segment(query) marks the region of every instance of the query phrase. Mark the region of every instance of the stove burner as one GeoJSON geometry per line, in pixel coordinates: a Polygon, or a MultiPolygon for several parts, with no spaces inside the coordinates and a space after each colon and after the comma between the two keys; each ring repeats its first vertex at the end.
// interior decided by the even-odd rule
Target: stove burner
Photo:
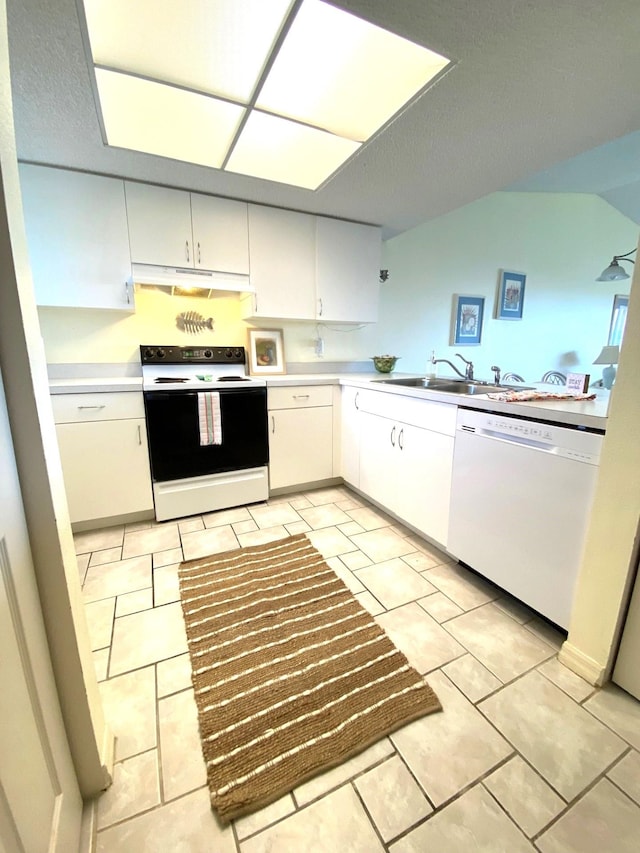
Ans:
{"type": "Polygon", "coordinates": [[[156,377],[154,380],[155,383],[180,383],[187,382],[190,380],[186,377],[156,377]]]}
{"type": "Polygon", "coordinates": [[[220,377],[216,380],[222,382],[241,381],[251,381],[247,377],[243,376],[224,376],[220,377]]]}

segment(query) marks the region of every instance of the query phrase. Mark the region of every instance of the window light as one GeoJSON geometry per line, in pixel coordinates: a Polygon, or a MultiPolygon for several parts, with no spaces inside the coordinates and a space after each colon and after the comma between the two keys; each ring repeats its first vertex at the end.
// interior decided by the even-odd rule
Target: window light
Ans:
{"type": "Polygon", "coordinates": [[[180,4],[153,0],[83,0],[99,103],[107,144],[312,189],[316,189],[450,64],[448,59],[320,0],[185,0],[180,4]]]}

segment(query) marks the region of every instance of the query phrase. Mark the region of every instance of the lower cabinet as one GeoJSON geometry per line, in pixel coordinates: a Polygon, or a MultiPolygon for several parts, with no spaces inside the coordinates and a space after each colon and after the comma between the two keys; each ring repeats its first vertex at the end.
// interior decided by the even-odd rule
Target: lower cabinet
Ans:
{"type": "Polygon", "coordinates": [[[367,408],[383,408],[403,417],[396,419],[366,411],[359,411],[360,437],[359,470],[359,490],[402,520],[442,546],[447,544],[449,505],[454,440],[456,407],[427,401],[418,401],[377,393],[373,397],[368,391],[362,400],[367,408]]]}
{"type": "Polygon", "coordinates": [[[345,482],[357,488],[360,488],[360,434],[361,426],[359,408],[359,399],[362,392],[358,388],[343,386],[341,390],[341,439],[340,462],[340,473],[345,482]]]}
{"type": "Polygon", "coordinates": [[[153,510],[153,501],[142,395],[134,392],[53,395],[52,399],[58,441],[71,522],[75,524],[145,513],[153,510]]]}
{"type": "Polygon", "coordinates": [[[333,477],[333,423],[332,386],[300,386],[268,388],[269,446],[269,481],[271,490],[326,480],[333,477]]]}

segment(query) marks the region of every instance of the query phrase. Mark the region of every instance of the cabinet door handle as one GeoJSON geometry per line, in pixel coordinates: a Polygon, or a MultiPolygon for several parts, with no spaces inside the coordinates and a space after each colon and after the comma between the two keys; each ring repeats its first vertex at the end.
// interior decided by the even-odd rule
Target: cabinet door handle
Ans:
{"type": "Polygon", "coordinates": [[[390,436],[390,440],[393,447],[395,447],[395,440],[396,426],[394,425],[391,431],[390,436]]]}
{"type": "Polygon", "coordinates": [[[403,440],[404,428],[401,428],[398,438],[398,445],[401,451],[403,450],[403,440]]]}
{"type": "Polygon", "coordinates": [[[319,298],[318,303],[319,301],[319,316],[322,316],[323,314],[323,302],[322,298],[319,298]]]}
{"type": "Polygon", "coordinates": [[[137,426],[138,438],[138,443],[141,447],[142,443],[141,430],[141,426],[139,425],[137,426]]]}
{"type": "Polygon", "coordinates": [[[129,283],[125,281],[125,292],[126,296],[127,304],[131,305],[131,301],[129,287],[129,283]]]}
{"type": "Polygon", "coordinates": [[[198,242],[197,245],[197,260],[198,264],[201,264],[201,253],[200,242],[198,242]]]}
{"type": "Polygon", "coordinates": [[[272,434],[276,433],[275,432],[275,418],[272,414],[272,434]]]}
{"type": "Polygon", "coordinates": [[[187,262],[190,262],[189,242],[187,239],[185,242],[185,248],[186,258],[187,262]]]}
{"type": "Polygon", "coordinates": [[[308,394],[304,394],[300,395],[293,395],[293,399],[308,399],[310,395],[308,394]]]}
{"type": "Polygon", "coordinates": [[[358,410],[359,409],[358,404],[359,391],[357,391],[354,400],[354,405],[356,410],[358,410]]]}
{"type": "Polygon", "coordinates": [[[106,405],[102,404],[104,405],[78,405],[77,409],[82,410],[100,410],[106,408],[106,405]]]}

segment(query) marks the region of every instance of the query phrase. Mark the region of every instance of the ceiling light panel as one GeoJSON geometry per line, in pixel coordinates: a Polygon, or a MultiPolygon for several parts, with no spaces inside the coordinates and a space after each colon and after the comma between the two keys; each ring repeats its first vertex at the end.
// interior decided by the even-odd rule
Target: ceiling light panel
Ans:
{"type": "Polygon", "coordinates": [[[450,62],[447,58],[318,0],[306,0],[298,12],[257,99],[257,106],[265,110],[306,122],[357,141],[365,141],[450,62]]]}
{"type": "Polygon", "coordinates": [[[91,49],[94,63],[130,72],[244,102],[249,100],[276,38],[292,4],[291,0],[180,0],[84,0],[84,4],[91,49]]]}
{"type": "Polygon", "coordinates": [[[135,150],[215,168],[220,168],[245,112],[243,108],[217,99],[115,72],[96,68],[96,79],[108,145],[135,150]]]}
{"type": "Polygon", "coordinates": [[[319,130],[284,119],[253,111],[244,126],[226,167],[230,171],[314,190],[360,147],[359,143],[319,130]]]}

